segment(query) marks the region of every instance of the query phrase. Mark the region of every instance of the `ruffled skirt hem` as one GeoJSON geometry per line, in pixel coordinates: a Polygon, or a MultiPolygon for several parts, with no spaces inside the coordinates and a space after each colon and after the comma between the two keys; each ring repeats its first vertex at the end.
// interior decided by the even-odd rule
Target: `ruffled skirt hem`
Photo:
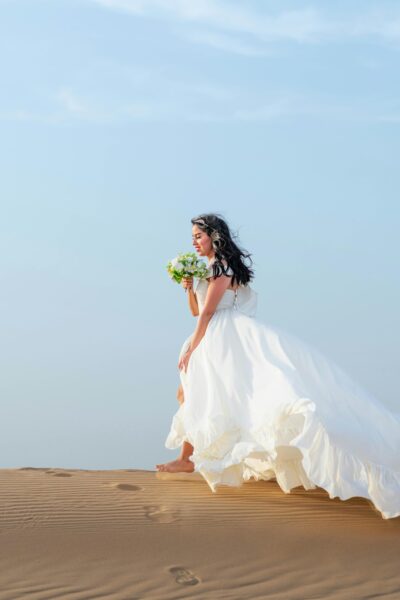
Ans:
{"type": "Polygon", "coordinates": [[[214,493],[219,485],[238,486],[249,479],[262,480],[275,479],[283,492],[290,493],[291,489],[300,486],[307,490],[319,487],[325,489],[331,498],[346,500],[353,497],[361,497],[371,501],[384,519],[400,517],[400,473],[387,466],[365,461],[335,445],[316,413],[316,404],[308,398],[300,398],[286,407],[284,424],[280,423],[278,428],[268,424],[246,431],[227,420],[223,414],[209,422],[206,431],[185,427],[185,402],[173,417],[171,428],[165,443],[165,448],[174,449],[180,447],[185,440],[195,447],[191,456],[196,472],[200,473],[214,493]]]}

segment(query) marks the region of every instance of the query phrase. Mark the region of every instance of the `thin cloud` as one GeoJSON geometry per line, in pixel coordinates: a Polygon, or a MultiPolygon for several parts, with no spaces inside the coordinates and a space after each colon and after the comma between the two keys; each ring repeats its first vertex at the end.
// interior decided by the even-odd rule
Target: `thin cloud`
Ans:
{"type": "Polygon", "coordinates": [[[296,10],[284,11],[276,15],[267,15],[248,10],[235,4],[229,4],[223,1],[201,0],[90,0],[95,3],[112,10],[129,12],[137,16],[158,19],[165,19],[209,26],[223,30],[255,36],[265,41],[284,39],[300,42],[312,41],[328,28],[328,24],[321,20],[317,11],[311,8],[296,10]]]}
{"type": "MultiPolygon", "coordinates": [[[[348,8],[345,13],[338,17],[329,14],[325,14],[310,6],[272,13],[260,10],[253,10],[237,3],[231,3],[220,0],[89,0],[111,10],[128,12],[138,17],[167,20],[177,23],[191,24],[213,29],[205,31],[202,35],[197,32],[192,36],[186,30],[183,34],[186,39],[207,44],[226,51],[231,46],[231,52],[240,52],[241,41],[216,36],[224,32],[252,36],[263,43],[283,41],[302,43],[316,43],[372,37],[394,42],[400,41],[400,10],[383,4],[373,9],[366,8],[364,12],[351,14],[348,8]]],[[[252,53],[250,45],[248,56],[255,56],[257,52],[252,53]]],[[[243,42],[243,54],[246,46],[243,42]]]]}
{"type": "Polygon", "coordinates": [[[61,88],[55,95],[67,111],[79,115],[83,115],[87,114],[88,110],[81,99],[78,98],[70,89],[66,88],[61,88]]]}
{"type": "Polygon", "coordinates": [[[264,48],[251,46],[234,37],[223,34],[210,32],[199,32],[184,33],[180,36],[190,42],[204,45],[231,53],[251,57],[261,57],[273,54],[264,48]]]}
{"type": "Polygon", "coordinates": [[[108,111],[101,110],[88,102],[70,88],[62,87],[56,91],[54,96],[56,100],[61,107],[61,113],[58,111],[59,119],[64,120],[68,115],[72,118],[95,122],[104,122],[113,120],[113,114],[108,111]]]}
{"type": "MultiPolygon", "coordinates": [[[[170,87],[162,85],[158,86],[159,92],[155,98],[153,89],[144,90],[141,96],[121,104],[112,100],[100,108],[98,102],[91,102],[79,91],[68,86],[63,86],[56,90],[50,98],[53,102],[51,110],[43,113],[37,113],[20,108],[9,111],[0,112],[0,120],[42,122],[52,124],[60,124],[76,121],[98,124],[107,124],[145,122],[149,123],[162,122],[193,122],[216,123],[265,122],[296,117],[314,120],[327,118],[342,121],[387,122],[397,124],[400,120],[397,107],[392,105],[379,110],[364,100],[359,100],[357,105],[335,101],[324,95],[307,95],[291,92],[268,94],[261,98],[259,93],[253,94],[248,91],[230,89],[203,82],[182,82],[169,80],[170,87]]],[[[129,69],[122,67],[125,74],[130,75],[129,69]]]]}
{"type": "Polygon", "coordinates": [[[319,105],[310,101],[306,105],[289,98],[282,99],[250,107],[232,108],[223,112],[194,109],[185,105],[166,105],[165,101],[158,104],[144,103],[132,103],[116,106],[108,112],[104,111],[87,110],[83,113],[72,112],[67,110],[44,113],[36,113],[22,109],[6,111],[0,111],[0,121],[35,122],[55,125],[67,123],[76,120],[93,124],[105,125],[109,124],[143,122],[153,123],[160,122],[192,122],[215,123],[230,123],[251,122],[258,123],[278,120],[283,118],[302,117],[313,120],[326,117],[340,121],[351,121],[376,122],[394,124],[400,124],[400,114],[378,114],[372,109],[360,110],[352,106],[319,105]]]}
{"type": "Polygon", "coordinates": [[[5,121],[10,121],[31,122],[35,121],[42,122],[47,122],[48,116],[44,115],[36,114],[31,111],[28,111],[24,109],[13,109],[15,110],[4,111],[0,111],[0,120],[5,121]]]}

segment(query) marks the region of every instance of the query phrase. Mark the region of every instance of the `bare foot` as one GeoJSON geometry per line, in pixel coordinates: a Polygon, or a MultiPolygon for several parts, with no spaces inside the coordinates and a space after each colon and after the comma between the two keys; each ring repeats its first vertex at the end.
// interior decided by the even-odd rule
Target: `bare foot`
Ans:
{"type": "Polygon", "coordinates": [[[189,459],[177,459],[168,463],[160,464],[155,465],[159,471],[172,472],[194,472],[194,463],[189,459]]]}

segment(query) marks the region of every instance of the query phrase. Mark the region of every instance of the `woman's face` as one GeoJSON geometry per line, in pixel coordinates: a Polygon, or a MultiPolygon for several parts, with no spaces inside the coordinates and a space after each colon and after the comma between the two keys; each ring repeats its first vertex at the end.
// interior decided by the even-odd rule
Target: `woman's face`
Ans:
{"type": "Polygon", "coordinates": [[[192,230],[192,236],[193,244],[199,256],[208,256],[212,250],[212,243],[211,239],[206,232],[200,229],[197,225],[193,225],[192,230]]]}

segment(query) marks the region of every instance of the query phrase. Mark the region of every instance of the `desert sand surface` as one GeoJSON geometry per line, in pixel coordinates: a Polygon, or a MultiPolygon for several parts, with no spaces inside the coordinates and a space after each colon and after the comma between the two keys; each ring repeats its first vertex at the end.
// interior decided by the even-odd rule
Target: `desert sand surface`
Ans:
{"type": "Polygon", "coordinates": [[[22,467],[0,470],[1,484],[0,517],[1,544],[0,600],[89,599],[135,600],[144,599],[164,600],[185,598],[210,599],[258,599],[285,600],[332,599],[400,599],[400,518],[385,520],[369,501],[358,497],[348,500],[332,499],[320,488],[307,491],[300,487],[285,495],[275,480],[246,482],[239,488],[219,487],[214,495],[199,473],[175,475],[144,470],[88,470],[22,467]]]}

